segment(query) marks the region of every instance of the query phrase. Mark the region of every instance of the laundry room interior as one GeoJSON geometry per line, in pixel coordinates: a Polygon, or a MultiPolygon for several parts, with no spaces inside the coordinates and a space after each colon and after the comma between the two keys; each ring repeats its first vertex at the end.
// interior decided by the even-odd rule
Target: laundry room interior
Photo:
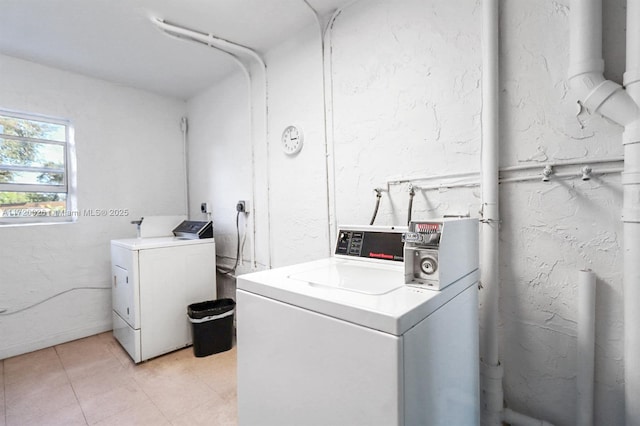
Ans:
{"type": "MultiPolygon", "coordinates": [[[[33,143],[37,137],[21,138],[2,120],[0,137],[0,424],[73,424],[54,415],[79,399],[78,424],[109,424],[107,416],[91,417],[72,381],[70,399],[23,418],[14,405],[29,392],[42,396],[62,383],[36,383],[31,391],[15,387],[24,382],[14,374],[21,360],[44,351],[65,361],[63,347],[85,338],[106,342],[114,328],[111,240],[140,238],[138,226],[151,226],[155,216],[180,218],[166,228],[167,236],[183,220],[212,223],[215,252],[207,266],[217,268],[210,297],[237,302],[235,325],[240,329],[243,315],[236,278],[334,257],[343,226],[405,228],[409,221],[428,222],[448,218],[472,218],[478,227],[477,238],[457,241],[457,251],[468,241],[478,253],[477,369],[471,382],[477,383],[476,422],[489,425],[640,425],[640,331],[638,327],[640,212],[640,133],[640,0],[403,0],[272,0],[158,1],[0,0],[0,119],[64,123],[64,212],[52,219],[41,202],[30,212],[6,194],[20,193],[27,185],[5,177],[33,166],[19,167],[9,156],[12,142],[33,143]]],[[[189,424],[253,424],[237,405],[235,389],[213,397],[232,411],[226,418],[189,419],[189,424]]],[[[147,422],[130,417],[128,424],[181,424],[186,410],[166,410],[153,400],[160,415],[147,422]]],[[[208,356],[235,370],[236,348],[240,376],[243,336],[239,335],[232,351],[208,356]]],[[[141,371],[160,359],[165,369],[176,356],[174,352],[127,366],[141,371]]],[[[204,381],[216,382],[215,369],[206,367],[204,381]]],[[[411,414],[399,414],[398,424],[410,424],[411,414]]],[[[149,405],[141,383],[138,402],[149,405]]],[[[450,334],[450,341],[464,341],[471,336],[450,334]]],[[[284,411],[285,402],[274,400],[271,408],[284,411]]],[[[278,355],[258,366],[266,371],[278,355]]],[[[193,356],[190,348],[182,350],[180,359],[193,356]]],[[[184,327],[190,326],[185,304],[184,327]]]]}

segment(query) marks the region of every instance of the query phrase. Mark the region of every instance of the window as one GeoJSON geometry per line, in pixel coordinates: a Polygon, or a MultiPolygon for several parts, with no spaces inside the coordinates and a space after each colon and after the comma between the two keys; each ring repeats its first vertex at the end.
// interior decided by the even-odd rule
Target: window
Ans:
{"type": "Polygon", "coordinates": [[[70,222],[76,220],[75,207],[75,157],[72,127],[68,121],[48,117],[17,113],[0,110],[0,225],[31,223],[70,222]]]}

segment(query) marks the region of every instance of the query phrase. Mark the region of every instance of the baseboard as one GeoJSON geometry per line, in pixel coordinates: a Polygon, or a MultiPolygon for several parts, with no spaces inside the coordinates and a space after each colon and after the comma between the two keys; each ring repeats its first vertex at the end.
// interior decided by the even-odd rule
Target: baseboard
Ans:
{"type": "Polygon", "coordinates": [[[47,338],[34,341],[22,343],[6,348],[0,348],[0,360],[27,353],[46,348],[71,341],[101,333],[112,329],[112,322],[105,322],[105,323],[89,327],[71,330],[45,337],[47,338]]]}

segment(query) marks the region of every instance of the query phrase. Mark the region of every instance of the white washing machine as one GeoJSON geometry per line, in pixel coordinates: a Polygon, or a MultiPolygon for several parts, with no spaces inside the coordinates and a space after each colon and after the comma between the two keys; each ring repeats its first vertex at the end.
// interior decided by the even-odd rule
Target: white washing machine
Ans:
{"type": "Polygon", "coordinates": [[[455,257],[475,256],[471,270],[460,270],[455,281],[436,290],[422,286],[405,284],[402,235],[406,228],[366,227],[341,227],[335,256],[327,259],[243,275],[237,279],[238,416],[240,426],[265,425],[385,425],[479,425],[479,398],[477,221],[470,221],[468,241],[459,241],[473,248],[459,250],[455,257]]]}
{"type": "Polygon", "coordinates": [[[173,237],[153,237],[115,240],[111,241],[113,319],[113,334],[136,363],[185,347],[192,343],[190,325],[187,314],[187,305],[216,298],[215,242],[213,238],[201,239],[181,239],[173,237]]]}

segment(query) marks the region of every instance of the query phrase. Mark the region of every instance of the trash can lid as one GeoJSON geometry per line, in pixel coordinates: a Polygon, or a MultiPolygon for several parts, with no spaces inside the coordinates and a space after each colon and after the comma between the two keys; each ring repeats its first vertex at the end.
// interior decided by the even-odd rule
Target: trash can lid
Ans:
{"type": "Polygon", "coordinates": [[[200,319],[206,317],[218,315],[228,312],[234,309],[236,304],[234,300],[229,298],[222,298],[224,299],[219,299],[195,303],[188,306],[187,312],[189,317],[195,319],[200,319]]]}

